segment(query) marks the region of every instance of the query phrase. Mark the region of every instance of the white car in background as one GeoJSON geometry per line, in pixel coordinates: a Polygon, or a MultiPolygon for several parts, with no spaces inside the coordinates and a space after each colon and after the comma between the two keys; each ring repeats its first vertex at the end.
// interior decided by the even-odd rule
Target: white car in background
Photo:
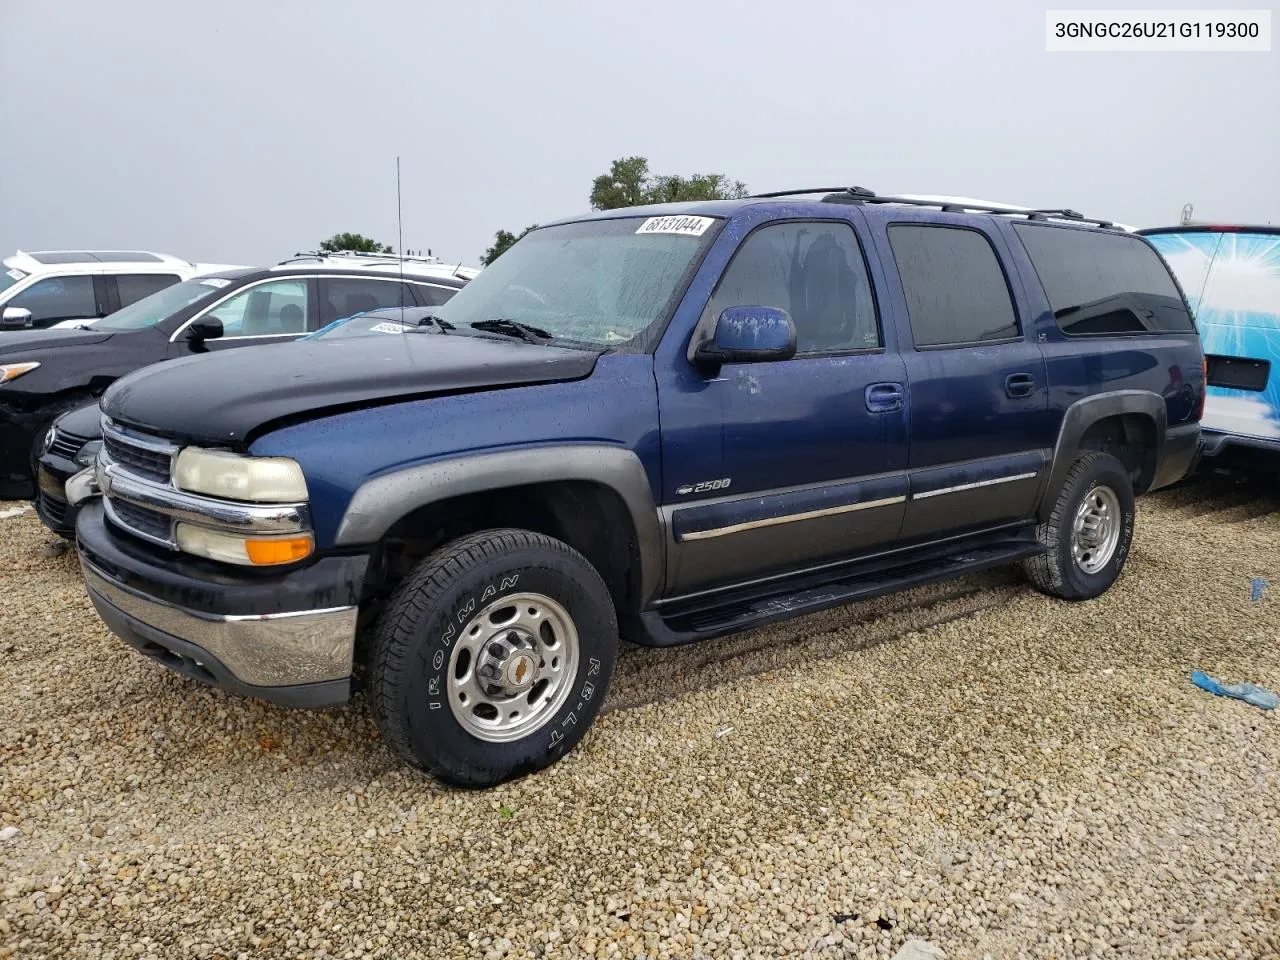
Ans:
{"type": "Polygon", "coordinates": [[[162,289],[201,274],[227,268],[231,265],[192,263],[167,254],[139,251],[19,251],[0,262],[0,331],[60,327],[81,327],[162,289]]]}

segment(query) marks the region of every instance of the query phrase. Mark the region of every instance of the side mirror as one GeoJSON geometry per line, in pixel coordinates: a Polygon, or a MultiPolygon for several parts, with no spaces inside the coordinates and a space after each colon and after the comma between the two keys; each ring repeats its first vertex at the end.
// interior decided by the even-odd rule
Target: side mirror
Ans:
{"type": "Polygon", "coordinates": [[[14,330],[31,328],[33,324],[32,314],[29,309],[18,307],[5,307],[0,315],[0,329],[14,330]]]}
{"type": "Polygon", "coordinates": [[[195,321],[187,328],[186,339],[193,344],[200,343],[206,340],[223,337],[224,329],[222,321],[214,316],[205,316],[195,321]]]}
{"type": "Polygon", "coordinates": [[[797,334],[794,323],[786,311],[776,308],[760,306],[738,306],[725,309],[717,319],[712,339],[700,343],[695,352],[695,362],[709,366],[718,366],[725,363],[744,363],[789,360],[795,355],[797,334]]]}

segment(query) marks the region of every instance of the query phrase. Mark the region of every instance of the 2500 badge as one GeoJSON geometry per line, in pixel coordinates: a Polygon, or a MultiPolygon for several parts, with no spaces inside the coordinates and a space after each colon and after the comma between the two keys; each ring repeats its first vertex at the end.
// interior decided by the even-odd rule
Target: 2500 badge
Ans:
{"type": "Polygon", "coordinates": [[[699,482],[694,484],[686,484],[677,488],[676,492],[679,496],[716,491],[726,489],[731,485],[731,478],[721,478],[719,479],[699,482]]]}

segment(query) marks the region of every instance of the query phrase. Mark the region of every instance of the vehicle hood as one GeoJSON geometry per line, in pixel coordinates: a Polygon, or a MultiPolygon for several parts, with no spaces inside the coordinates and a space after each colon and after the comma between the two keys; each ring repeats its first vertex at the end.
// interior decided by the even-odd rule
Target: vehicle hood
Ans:
{"type": "Polygon", "coordinates": [[[0,331],[0,359],[7,359],[16,354],[24,354],[61,347],[91,345],[105,341],[113,335],[111,331],[95,331],[91,330],[46,328],[37,330],[0,331]]]}
{"type": "Polygon", "coordinates": [[[59,429],[70,434],[88,439],[101,439],[100,420],[101,414],[98,402],[95,400],[59,416],[55,422],[59,429]]]}
{"type": "Polygon", "coordinates": [[[237,446],[269,423],[313,417],[327,410],[444,394],[579,379],[590,375],[600,354],[591,351],[459,335],[414,333],[397,336],[308,341],[236,349],[161,363],[135,372],[116,381],[101,398],[102,410],[115,421],[174,439],[237,446]]]}

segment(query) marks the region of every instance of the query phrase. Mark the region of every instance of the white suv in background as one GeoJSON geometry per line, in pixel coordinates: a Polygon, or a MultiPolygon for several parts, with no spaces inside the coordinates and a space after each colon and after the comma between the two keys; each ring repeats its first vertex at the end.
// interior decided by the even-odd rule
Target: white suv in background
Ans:
{"type": "Polygon", "coordinates": [[[140,251],[20,251],[0,262],[0,331],[63,326],[83,326],[164,288],[200,274],[225,269],[227,265],[196,264],[165,254],[140,251]]]}

